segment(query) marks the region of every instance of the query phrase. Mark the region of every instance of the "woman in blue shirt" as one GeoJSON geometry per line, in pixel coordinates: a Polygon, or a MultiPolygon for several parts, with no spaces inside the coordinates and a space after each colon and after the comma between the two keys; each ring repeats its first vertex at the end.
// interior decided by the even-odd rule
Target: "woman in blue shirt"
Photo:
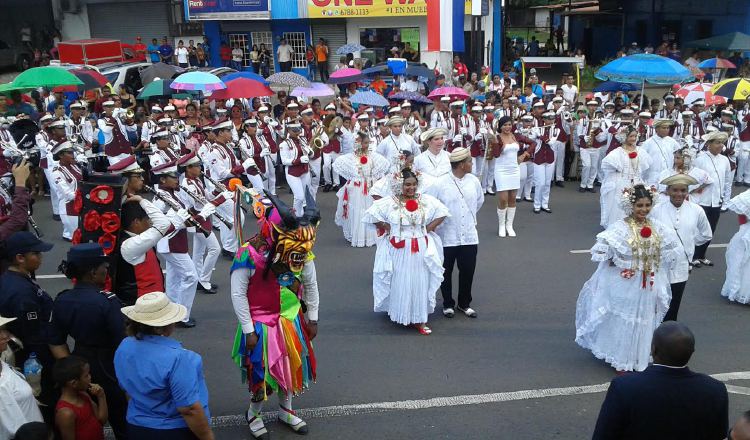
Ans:
{"type": "Polygon", "coordinates": [[[171,338],[176,323],[182,321],[187,313],[184,306],[171,302],[163,292],[152,292],[139,297],[134,306],[124,307],[122,311],[128,319],[128,335],[117,349],[114,360],[116,373],[120,385],[129,396],[127,416],[129,438],[144,440],[186,440],[190,439],[213,440],[214,436],[209,425],[208,393],[202,369],[202,358],[197,354],[183,348],[179,342],[171,338]]]}

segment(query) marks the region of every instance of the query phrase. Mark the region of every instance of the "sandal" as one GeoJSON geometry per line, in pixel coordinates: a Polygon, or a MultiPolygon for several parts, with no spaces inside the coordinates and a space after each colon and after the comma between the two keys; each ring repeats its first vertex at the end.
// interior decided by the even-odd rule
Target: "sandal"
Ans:
{"type": "Polygon", "coordinates": [[[278,414],[278,420],[290,428],[296,433],[302,435],[306,435],[308,432],[308,428],[306,424],[303,420],[296,416],[296,412],[279,405],[280,410],[278,414]]]}
{"type": "Polygon", "coordinates": [[[430,335],[432,332],[432,330],[425,324],[421,326],[415,325],[415,326],[421,335],[430,335]]]}
{"type": "Polygon", "coordinates": [[[705,266],[711,267],[715,265],[714,264],[711,260],[707,259],[703,259],[699,261],[705,266]]]}
{"type": "Polygon", "coordinates": [[[245,415],[245,418],[249,428],[252,436],[256,439],[270,439],[270,435],[264,425],[260,414],[249,417],[252,413],[249,408],[245,415]],[[260,423],[259,428],[256,422],[254,430],[253,424],[257,419],[260,423]]]}

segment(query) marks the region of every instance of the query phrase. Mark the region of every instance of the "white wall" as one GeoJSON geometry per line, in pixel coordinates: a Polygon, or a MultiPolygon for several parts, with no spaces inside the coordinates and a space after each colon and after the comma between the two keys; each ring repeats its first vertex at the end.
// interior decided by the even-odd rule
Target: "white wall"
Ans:
{"type": "Polygon", "coordinates": [[[79,14],[62,13],[61,32],[63,41],[70,40],[86,39],[91,38],[90,28],[86,4],[82,2],[79,14]]]}

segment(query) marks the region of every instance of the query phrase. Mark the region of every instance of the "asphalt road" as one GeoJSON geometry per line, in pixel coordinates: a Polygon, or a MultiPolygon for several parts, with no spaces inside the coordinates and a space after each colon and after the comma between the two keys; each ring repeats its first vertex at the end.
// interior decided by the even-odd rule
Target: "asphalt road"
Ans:
{"type": "MultiPolygon", "coordinates": [[[[565,189],[553,188],[551,199],[552,214],[532,214],[531,203],[520,203],[516,221],[517,238],[498,238],[494,199],[488,198],[479,215],[480,248],[472,305],[480,315],[475,321],[461,316],[446,320],[438,310],[431,317],[432,336],[421,336],[415,330],[392,324],[385,315],[372,313],[371,272],[375,249],[351,249],[334,223],[335,194],[318,194],[323,216],[315,250],[321,297],[319,333],[315,345],[319,368],[318,383],[294,402],[295,408],[302,408],[309,425],[311,439],[394,438],[427,439],[583,439],[591,436],[605,387],[593,390],[574,388],[609,383],[615,372],[573,342],[575,302],[581,286],[596,268],[587,254],[569,251],[589,249],[599,228],[598,195],[577,193],[575,184],[569,182],[565,189]]],[[[175,336],[188,348],[202,354],[209,389],[211,414],[217,418],[217,439],[243,439],[252,437],[240,417],[249,404],[249,396],[229,356],[236,323],[228,293],[228,261],[220,258],[213,281],[221,287],[218,296],[198,295],[192,312],[199,325],[193,329],[179,329],[175,336]]],[[[697,349],[690,365],[694,370],[713,374],[750,370],[750,354],[744,350],[749,308],[724,301],[719,294],[724,278],[724,248],[710,248],[708,255],[717,266],[694,271],[685,294],[679,317],[696,333],[697,349]]],[[[59,237],[62,227],[49,216],[49,199],[41,199],[36,206],[36,220],[56,247],[46,256],[39,275],[53,275],[68,246],[59,237]]],[[[730,396],[730,422],[750,406],[748,380],[727,382],[742,387],[730,396]]],[[[713,243],[726,244],[738,227],[735,214],[723,214],[713,243]]],[[[42,278],[40,282],[52,295],[70,285],[65,278],[42,278]]],[[[268,423],[273,438],[289,439],[298,437],[277,423],[268,423]]],[[[276,398],[271,396],[266,409],[275,410],[276,398]]],[[[245,223],[248,234],[256,230],[253,222],[245,223]]],[[[282,189],[280,193],[288,201],[292,197],[282,189]]],[[[741,379],[750,379],[750,375],[737,375],[741,379]]]]}

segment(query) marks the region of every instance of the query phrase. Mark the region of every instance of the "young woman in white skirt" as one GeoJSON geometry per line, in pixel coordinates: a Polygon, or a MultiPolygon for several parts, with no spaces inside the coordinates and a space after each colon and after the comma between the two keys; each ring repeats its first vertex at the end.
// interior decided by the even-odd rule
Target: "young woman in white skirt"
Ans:
{"type": "Polygon", "coordinates": [[[731,239],[726,252],[726,279],[721,292],[722,296],[726,297],[730,300],[744,304],[750,303],[750,224],[746,221],[750,215],[750,190],[746,190],[733,198],[727,204],[728,209],[738,214],[740,225],[738,232],[731,239]]]}

